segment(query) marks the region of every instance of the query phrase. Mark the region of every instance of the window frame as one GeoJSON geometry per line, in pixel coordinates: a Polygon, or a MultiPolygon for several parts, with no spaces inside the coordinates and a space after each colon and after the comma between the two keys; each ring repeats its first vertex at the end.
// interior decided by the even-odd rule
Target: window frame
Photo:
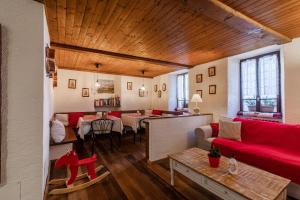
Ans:
{"type": "Polygon", "coordinates": [[[240,80],[240,111],[242,111],[244,112],[243,108],[244,108],[243,102],[242,89],[242,62],[246,61],[247,60],[255,59],[256,61],[256,90],[257,94],[256,99],[256,112],[262,112],[260,111],[261,105],[260,107],[261,101],[261,100],[265,100],[260,98],[260,83],[259,79],[260,75],[259,64],[259,59],[266,56],[271,55],[277,55],[278,69],[278,82],[279,80],[278,86],[279,88],[277,100],[277,112],[270,112],[273,113],[282,113],[282,95],[281,86],[282,88],[281,81],[281,64],[280,51],[275,51],[273,52],[267,53],[256,56],[255,56],[240,60],[239,66],[240,80]]]}
{"type": "MultiPolygon", "coordinates": [[[[177,107],[176,105],[177,109],[179,105],[178,101],[179,103],[178,92],[178,78],[179,76],[183,76],[183,88],[185,88],[186,84],[185,78],[184,78],[186,74],[188,77],[188,72],[184,72],[186,73],[178,74],[177,73],[176,82],[176,101],[177,107]]],[[[188,108],[188,105],[189,99],[184,98],[184,105],[187,105],[181,109],[188,108]]],[[[184,97],[186,97],[186,92],[187,91],[183,90],[184,97]]],[[[182,101],[181,99],[180,101],[182,101]]]]}

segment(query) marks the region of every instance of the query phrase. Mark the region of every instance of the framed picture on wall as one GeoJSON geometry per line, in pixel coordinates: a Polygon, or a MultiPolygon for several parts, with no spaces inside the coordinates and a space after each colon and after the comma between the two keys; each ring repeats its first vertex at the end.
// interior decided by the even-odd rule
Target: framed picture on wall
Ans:
{"type": "Polygon", "coordinates": [[[76,89],[76,79],[69,79],[68,82],[68,88],[72,89],[76,89]]]}
{"type": "Polygon", "coordinates": [[[157,92],[158,90],[158,85],[156,83],[154,86],[154,92],[157,92]]]}
{"type": "Polygon", "coordinates": [[[139,97],[144,97],[145,95],[145,91],[141,89],[139,89],[139,97]]]}
{"type": "Polygon", "coordinates": [[[196,83],[202,83],[203,81],[203,74],[197,74],[196,77],[196,83]]]}
{"type": "Polygon", "coordinates": [[[216,68],[214,65],[213,67],[209,67],[208,70],[208,75],[209,77],[216,76],[216,68]]]}
{"type": "Polygon", "coordinates": [[[162,94],[161,90],[159,90],[158,93],[158,97],[161,98],[162,94]]]}
{"type": "Polygon", "coordinates": [[[162,86],[162,91],[166,91],[167,88],[166,83],[163,83],[162,86]]]}
{"type": "Polygon", "coordinates": [[[209,85],[209,94],[216,94],[216,85],[209,85]]]}
{"type": "Polygon", "coordinates": [[[82,97],[89,97],[89,88],[82,88],[82,97]]]}
{"type": "Polygon", "coordinates": [[[196,93],[200,95],[202,99],[203,95],[203,90],[196,90],[196,93]]]}
{"type": "Polygon", "coordinates": [[[127,90],[132,90],[133,83],[131,82],[127,82],[127,90]]]}

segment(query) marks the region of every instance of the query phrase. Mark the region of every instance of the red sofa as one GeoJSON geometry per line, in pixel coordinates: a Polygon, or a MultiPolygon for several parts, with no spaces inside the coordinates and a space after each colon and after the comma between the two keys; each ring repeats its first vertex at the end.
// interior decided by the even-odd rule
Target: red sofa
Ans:
{"type": "Polygon", "coordinates": [[[293,125],[262,121],[236,118],[234,121],[242,121],[241,132],[241,141],[237,141],[221,138],[214,139],[212,143],[215,146],[220,148],[221,154],[227,157],[231,157],[233,156],[240,161],[289,179],[295,183],[300,184],[300,125],[293,125]]]}

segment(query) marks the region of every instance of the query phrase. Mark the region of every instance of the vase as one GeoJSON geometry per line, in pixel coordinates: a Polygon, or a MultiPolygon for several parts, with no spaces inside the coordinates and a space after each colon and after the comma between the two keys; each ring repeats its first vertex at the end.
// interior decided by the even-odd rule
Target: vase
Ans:
{"type": "Polygon", "coordinates": [[[220,163],[220,158],[222,157],[212,157],[208,155],[210,166],[214,168],[218,168],[220,163]]]}

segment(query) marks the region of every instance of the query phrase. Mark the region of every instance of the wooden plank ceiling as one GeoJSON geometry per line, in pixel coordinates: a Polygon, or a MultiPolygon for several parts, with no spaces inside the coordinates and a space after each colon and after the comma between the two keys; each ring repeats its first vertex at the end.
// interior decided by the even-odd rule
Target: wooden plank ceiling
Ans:
{"type": "MultiPolygon", "coordinates": [[[[99,71],[106,73],[140,76],[143,69],[146,77],[152,77],[179,69],[191,67],[195,65],[230,56],[273,44],[289,42],[289,38],[300,37],[300,0],[198,0],[85,0],[45,0],[45,7],[51,42],[58,44],[67,45],[128,55],[156,60],[158,62],[151,62],[139,59],[130,59],[116,56],[112,56],[84,50],[80,51],[69,48],[56,48],[56,62],[59,68],[90,71],[94,71],[96,62],[103,64],[99,71]],[[248,31],[242,31],[237,24],[232,24],[242,19],[231,17],[237,12],[227,13],[214,8],[215,3],[223,3],[266,27],[267,33],[263,32],[260,37],[256,37],[248,31]],[[282,36],[283,40],[269,39],[275,31],[275,37],[282,36]],[[224,20],[220,20],[224,13],[228,14],[224,20]],[[165,63],[160,61],[170,62],[165,63]]],[[[259,26],[257,31],[262,31],[259,26]]]]}

